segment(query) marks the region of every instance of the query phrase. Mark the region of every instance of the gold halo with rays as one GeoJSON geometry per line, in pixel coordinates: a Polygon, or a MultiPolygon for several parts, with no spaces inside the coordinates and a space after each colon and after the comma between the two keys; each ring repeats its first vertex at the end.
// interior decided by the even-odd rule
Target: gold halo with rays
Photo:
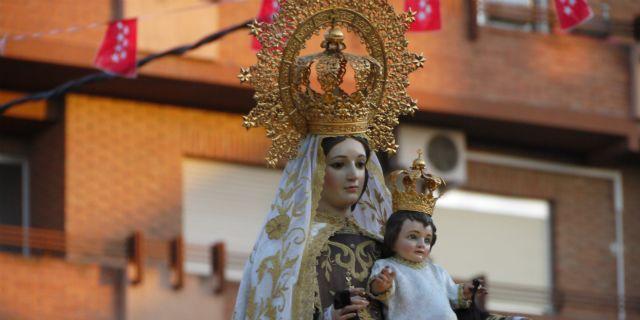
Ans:
{"type": "Polygon", "coordinates": [[[392,6],[385,0],[287,0],[282,3],[279,14],[274,17],[273,23],[254,22],[249,27],[263,47],[257,54],[257,64],[248,68],[242,68],[238,76],[241,82],[249,82],[254,88],[256,105],[244,119],[243,125],[247,128],[263,126],[273,143],[266,157],[269,166],[274,166],[281,159],[291,159],[296,156],[299,143],[309,132],[305,117],[296,106],[296,89],[294,83],[296,62],[307,41],[322,30],[334,26],[338,26],[356,34],[367,49],[367,53],[381,65],[381,78],[369,92],[368,103],[363,103],[361,107],[370,109],[366,134],[373,150],[394,153],[397,148],[392,130],[398,123],[399,116],[414,113],[418,103],[410,97],[406,90],[409,84],[408,77],[410,73],[423,66],[425,60],[422,54],[410,53],[407,48],[408,42],[404,35],[410,23],[415,20],[413,12],[396,14],[392,6]]]}

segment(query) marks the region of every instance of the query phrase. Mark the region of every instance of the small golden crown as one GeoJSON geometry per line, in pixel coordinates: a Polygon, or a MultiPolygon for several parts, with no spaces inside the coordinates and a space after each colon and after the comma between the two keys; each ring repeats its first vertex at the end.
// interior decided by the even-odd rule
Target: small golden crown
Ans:
{"type": "Polygon", "coordinates": [[[425,173],[426,162],[422,158],[422,152],[418,149],[418,156],[413,162],[412,167],[408,170],[399,170],[395,171],[390,174],[390,184],[393,203],[393,212],[404,210],[420,212],[431,216],[436,203],[439,197],[434,195],[435,191],[446,184],[442,178],[425,173]],[[400,184],[397,182],[400,178],[400,184]]]}
{"type": "Polygon", "coordinates": [[[342,52],[347,47],[344,43],[344,33],[334,25],[326,32],[325,38],[321,45],[325,52],[299,57],[296,62],[292,84],[297,89],[297,93],[294,97],[296,107],[306,120],[309,133],[329,135],[343,135],[365,133],[369,126],[370,109],[375,107],[375,96],[370,94],[374,89],[378,79],[382,76],[380,64],[372,57],[354,55],[342,52]],[[340,88],[348,66],[352,68],[355,75],[356,92],[349,94],[340,88]],[[311,70],[314,65],[317,74],[317,78],[323,93],[319,93],[311,88],[311,70]]]}

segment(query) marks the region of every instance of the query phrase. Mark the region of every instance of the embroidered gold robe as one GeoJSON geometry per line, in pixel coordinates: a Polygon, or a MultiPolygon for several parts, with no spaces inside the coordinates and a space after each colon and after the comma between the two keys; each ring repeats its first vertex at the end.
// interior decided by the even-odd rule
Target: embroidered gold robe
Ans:
{"type": "MultiPolygon", "coordinates": [[[[311,232],[315,234],[314,241],[321,249],[317,255],[316,275],[317,279],[316,319],[329,319],[336,292],[352,288],[362,288],[366,290],[371,269],[376,259],[380,258],[382,245],[376,238],[360,228],[353,220],[346,218],[329,217],[319,212],[311,232]]],[[[382,304],[374,299],[366,309],[357,314],[361,320],[373,319],[383,319],[382,310],[382,304]]]]}

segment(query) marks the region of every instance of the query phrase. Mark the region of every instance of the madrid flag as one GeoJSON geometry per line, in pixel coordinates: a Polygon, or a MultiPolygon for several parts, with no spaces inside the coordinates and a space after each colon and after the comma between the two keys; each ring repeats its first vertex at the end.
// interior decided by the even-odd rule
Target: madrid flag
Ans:
{"type": "Polygon", "coordinates": [[[441,28],[440,5],[439,0],[405,0],[405,12],[410,10],[416,13],[415,20],[409,27],[409,31],[425,31],[438,30],[441,28]]]}
{"type": "MultiPolygon", "coordinates": [[[[261,6],[260,10],[256,19],[260,22],[270,23],[273,22],[273,17],[279,10],[280,6],[278,0],[263,0],[261,6]]],[[[252,49],[257,50],[261,50],[261,45],[257,38],[253,37],[252,42],[252,49]]]]}
{"type": "Polygon", "coordinates": [[[269,23],[273,21],[273,17],[279,10],[279,4],[277,0],[263,0],[258,17],[257,16],[258,21],[265,22],[269,23]]]}
{"type": "Polygon", "coordinates": [[[577,25],[590,18],[593,14],[591,9],[585,0],[555,0],[556,13],[557,13],[561,28],[564,29],[568,29],[573,27],[577,25]]]}
{"type": "Polygon", "coordinates": [[[114,21],[110,23],[100,48],[95,58],[94,65],[103,71],[131,78],[136,76],[137,18],[114,21]]]}

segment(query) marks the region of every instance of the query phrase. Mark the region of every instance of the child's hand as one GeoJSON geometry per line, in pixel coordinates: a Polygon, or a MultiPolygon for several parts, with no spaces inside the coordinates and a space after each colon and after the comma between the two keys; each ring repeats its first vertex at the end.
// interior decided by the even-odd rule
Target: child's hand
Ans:
{"type": "MultiPolygon", "coordinates": [[[[473,281],[464,283],[463,291],[463,295],[465,299],[470,300],[473,294],[473,290],[474,286],[473,281]]],[[[481,295],[485,295],[489,293],[485,287],[484,288],[484,284],[483,280],[477,279],[480,283],[479,288],[478,286],[477,294],[481,295]]]]}
{"type": "Polygon", "coordinates": [[[395,273],[389,267],[385,267],[379,274],[375,276],[371,283],[371,293],[375,295],[379,295],[385,292],[390,289],[395,278],[395,273]]]}

